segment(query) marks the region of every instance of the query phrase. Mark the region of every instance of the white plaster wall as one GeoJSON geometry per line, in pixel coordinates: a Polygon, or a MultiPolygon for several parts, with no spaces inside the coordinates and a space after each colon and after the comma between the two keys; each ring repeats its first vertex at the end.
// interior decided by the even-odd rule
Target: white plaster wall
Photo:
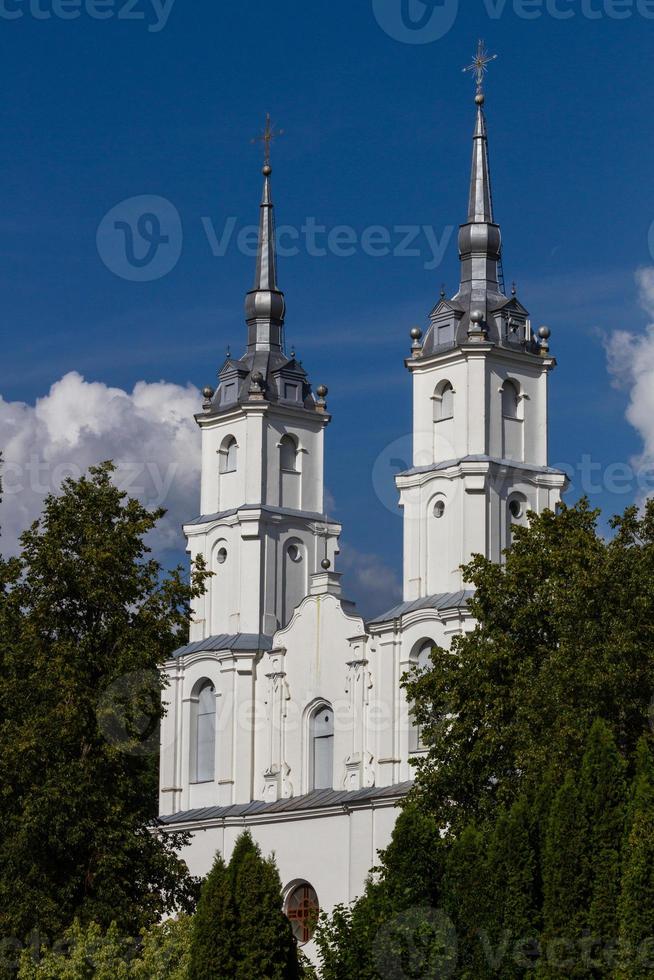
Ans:
{"type": "MultiPolygon", "coordinates": [[[[254,818],[231,822],[226,826],[217,826],[193,832],[190,844],[180,852],[193,875],[206,876],[218,851],[228,861],[238,837],[247,827],[265,855],[274,854],[284,889],[295,881],[307,881],[315,888],[322,910],[329,913],[337,904],[352,901],[363,894],[367,877],[372,867],[378,863],[378,851],[388,846],[398,814],[396,806],[375,804],[370,806],[318,816],[308,816],[262,822],[254,818]]],[[[315,946],[311,943],[304,947],[304,953],[315,959],[315,946]]]]}
{"type": "Polygon", "coordinates": [[[203,422],[202,431],[201,514],[213,514],[236,506],[245,501],[246,419],[242,413],[231,413],[225,418],[203,422]],[[236,438],[238,446],[238,471],[234,474],[227,474],[225,479],[221,479],[219,449],[230,435],[236,438]]]}
{"type": "MultiPolygon", "coordinates": [[[[351,705],[345,689],[350,653],[349,638],[365,632],[362,618],[344,613],[338,596],[324,594],[305,598],[287,627],[277,632],[274,638],[274,648],[282,647],[286,651],[283,668],[288,689],[285,726],[285,763],[288,768],[289,795],[299,795],[309,792],[309,717],[311,709],[322,700],[332,706],[335,716],[333,788],[344,788],[346,771],[345,762],[350,752],[352,725],[351,705]]],[[[257,733],[255,745],[255,763],[257,798],[264,797],[264,773],[269,763],[271,731],[268,725],[262,725],[257,733]]],[[[264,705],[267,719],[270,693],[265,656],[256,693],[259,705],[264,705]]]]}

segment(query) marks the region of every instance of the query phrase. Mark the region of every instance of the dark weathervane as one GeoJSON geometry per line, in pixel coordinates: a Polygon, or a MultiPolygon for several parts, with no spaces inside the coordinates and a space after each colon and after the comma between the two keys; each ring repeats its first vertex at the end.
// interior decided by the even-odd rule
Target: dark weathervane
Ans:
{"type": "Polygon", "coordinates": [[[266,117],[266,125],[261,135],[254,138],[251,142],[254,144],[258,142],[263,142],[265,147],[264,152],[264,167],[270,167],[271,150],[271,146],[274,140],[284,134],[284,130],[275,130],[272,125],[269,112],[266,117]]]}
{"type": "Polygon", "coordinates": [[[477,91],[477,96],[483,96],[483,93],[485,76],[488,70],[488,64],[497,59],[498,55],[489,55],[484,40],[479,40],[477,52],[472,63],[462,70],[466,73],[474,72],[476,77],[477,91]]]}

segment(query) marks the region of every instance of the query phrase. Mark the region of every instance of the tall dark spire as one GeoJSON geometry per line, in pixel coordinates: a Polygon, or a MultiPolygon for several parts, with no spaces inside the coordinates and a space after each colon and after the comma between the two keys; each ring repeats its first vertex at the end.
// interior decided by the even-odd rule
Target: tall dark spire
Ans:
{"type": "Polygon", "coordinates": [[[483,103],[478,102],[477,115],[477,123],[473,139],[473,154],[468,213],[468,223],[494,223],[488,151],[488,138],[486,121],[483,109],[483,103]]]}
{"type": "Polygon", "coordinates": [[[476,323],[486,322],[490,311],[496,308],[505,298],[500,288],[498,272],[501,255],[501,231],[494,218],[488,147],[488,135],[484,109],[485,97],[483,86],[487,65],[496,57],[488,55],[483,41],[480,41],[475,59],[466,71],[476,72],[477,86],[476,98],[477,115],[473,141],[473,150],[467,222],[461,226],[459,234],[459,247],[461,263],[461,277],[460,290],[456,298],[464,306],[468,313],[476,313],[476,323]],[[478,313],[483,313],[483,321],[479,319],[478,313]]]}
{"type": "Polygon", "coordinates": [[[269,114],[263,136],[258,138],[265,142],[265,161],[263,169],[264,183],[260,211],[259,232],[254,287],[246,296],[245,307],[245,315],[248,328],[248,351],[281,349],[285,307],[284,294],[278,289],[274,211],[270,181],[272,170],[270,163],[270,145],[276,134],[271,127],[269,114]]]}

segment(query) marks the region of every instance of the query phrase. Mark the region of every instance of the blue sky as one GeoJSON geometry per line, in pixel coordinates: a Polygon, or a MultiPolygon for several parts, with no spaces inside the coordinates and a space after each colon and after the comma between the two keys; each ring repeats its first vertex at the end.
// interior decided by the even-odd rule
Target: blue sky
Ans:
{"type": "MultiPolygon", "coordinates": [[[[220,237],[230,218],[237,232],[257,220],[261,151],[249,143],[269,112],[286,133],[275,145],[273,187],[279,225],[351,226],[358,238],[372,226],[382,226],[398,246],[401,226],[425,226],[449,247],[436,268],[424,233],[416,240],[422,254],[373,256],[356,244],[350,256],[297,254],[280,259],[280,282],[288,300],[287,333],[315,383],[326,382],[334,419],[327,436],[327,484],[351,555],[367,556],[368,584],[358,583],[365,604],[376,562],[400,575],[401,519],[393,510],[392,471],[388,470],[388,493],[375,492],[373,465],[389,444],[410,434],[411,381],[403,366],[410,326],[424,321],[444,282],[454,292],[458,274],[456,234],[447,231],[464,220],[474,115],[472,80],[461,73],[481,36],[500,57],[489,72],[487,105],[496,212],[504,233],[506,281],[514,280],[536,326],[549,323],[559,364],[551,389],[551,461],[578,466],[585,455],[604,468],[643,451],[642,436],[625,418],[630,392],[611,385],[604,342],[620,328],[643,337],[649,319],[638,303],[635,270],[654,264],[648,238],[654,217],[652,132],[654,3],[637,0],[547,0],[460,0],[334,0],[330,3],[175,0],[166,21],[151,0],[105,0],[103,8],[78,0],[1,0],[0,37],[3,84],[0,202],[3,355],[0,367],[0,393],[5,401],[33,403],[67,372],[130,391],[137,381],[212,384],[228,343],[239,354],[244,344],[243,297],[252,280],[253,261],[231,240],[223,256],[212,255],[207,227],[220,237]],[[181,254],[171,272],[151,281],[127,281],[104,264],[95,238],[104,215],[127,200],[143,195],[165,198],[179,215],[181,254]],[[440,38],[420,44],[400,19],[402,2],[440,38]]],[[[611,514],[633,500],[633,488],[624,493],[596,492],[592,500],[611,514]]],[[[189,493],[188,518],[199,510],[189,493]]]]}

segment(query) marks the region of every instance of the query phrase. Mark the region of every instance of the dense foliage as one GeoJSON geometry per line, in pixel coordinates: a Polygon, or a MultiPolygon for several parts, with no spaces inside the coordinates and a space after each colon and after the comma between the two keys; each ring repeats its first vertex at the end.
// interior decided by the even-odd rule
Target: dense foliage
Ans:
{"type": "Polygon", "coordinates": [[[61,495],[47,498],[42,518],[23,535],[21,557],[0,562],[0,856],[0,935],[22,941],[35,930],[41,943],[58,941],[76,917],[106,930],[115,921],[121,933],[132,934],[156,921],[165,911],[193,907],[196,887],[176,853],[180,838],[152,835],[150,826],[157,813],[157,761],[161,682],[156,668],[174,648],[186,641],[191,599],[204,588],[205,570],[196,568],[188,585],[179,569],[165,576],[144,541],[163,512],[151,512],[119,491],[112,481],[112,464],[103,464],[78,481],[66,480],[61,495]]]}
{"type": "Polygon", "coordinates": [[[265,980],[298,980],[301,975],[297,948],[289,921],[283,912],[282,887],[274,860],[263,858],[260,850],[247,831],[238,838],[228,867],[218,854],[212,869],[204,884],[194,919],[189,976],[189,980],[251,980],[255,977],[265,980]]]}
{"type": "Polygon", "coordinates": [[[105,932],[95,923],[84,928],[77,922],[68,930],[59,948],[47,950],[28,950],[23,952],[17,980],[115,980],[186,980],[188,974],[191,921],[186,915],[142,931],[138,938],[125,939],[114,924],[105,932]]]}
{"type": "Polygon", "coordinates": [[[597,535],[597,515],[584,503],[530,518],[530,527],[515,529],[515,542],[501,567],[477,557],[465,571],[477,590],[471,605],[478,626],[470,633],[454,640],[452,651],[434,650],[431,669],[405,680],[428,751],[418,764],[416,786],[395,829],[393,840],[363,898],[323,921],[318,939],[324,980],[454,977],[469,980],[496,978],[602,977],[631,980],[654,976],[654,742],[650,728],[654,672],[654,502],[641,517],[633,508],[614,522],[616,536],[609,542],[597,535]]]}

